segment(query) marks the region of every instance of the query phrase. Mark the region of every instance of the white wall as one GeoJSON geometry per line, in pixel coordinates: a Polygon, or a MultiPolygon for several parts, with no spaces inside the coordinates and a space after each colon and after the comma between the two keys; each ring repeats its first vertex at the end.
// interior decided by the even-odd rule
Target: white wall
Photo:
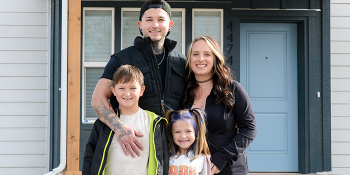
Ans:
{"type": "Polygon", "coordinates": [[[331,124],[332,132],[332,172],[339,174],[350,174],[350,0],[331,0],[331,85],[332,125],[331,124]]]}
{"type": "Polygon", "coordinates": [[[49,40],[50,12],[49,7],[50,1],[46,0],[1,0],[0,3],[0,122],[0,175],[17,174],[35,175],[42,174],[48,171],[48,159],[49,111],[49,51],[50,45],[49,40]]]}

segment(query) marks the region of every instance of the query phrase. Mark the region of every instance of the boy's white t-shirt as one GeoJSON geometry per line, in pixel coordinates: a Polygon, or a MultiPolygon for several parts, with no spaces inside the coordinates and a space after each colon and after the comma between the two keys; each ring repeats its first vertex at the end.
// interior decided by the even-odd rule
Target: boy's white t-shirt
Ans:
{"type": "Polygon", "coordinates": [[[192,156],[189,152],[189,157],[185,156],[187,155],[183,155],[177,156],[177,155],[170,157],[169,164],[169,173],[168,175],[193,175],[202,175],[203,173],[203,169],[205,161],[205,156],[201,154],[198,157],[191,161],[192,160],[190,160],[192,156]]]}
{"type": "Polygon", "coordinates": [[[143,137],[137,137],[143,147],[145,149],[141,151],[141,157],[136,156],[134,159],[129,153],[129,156],[126,156],[122,149],[122,148],[116,137],[116,134],[114,134],[109,150],[106,163],[105,170],[105,175],[146,175],[148,171],[149,144],[149,134],[150,130],[148,113],[144,109],[139,108],[139,110],[135,114],[127,116],[123,115],[120,115],[120,120],[126,125],[130,126],[143,133],[143,137]]]}

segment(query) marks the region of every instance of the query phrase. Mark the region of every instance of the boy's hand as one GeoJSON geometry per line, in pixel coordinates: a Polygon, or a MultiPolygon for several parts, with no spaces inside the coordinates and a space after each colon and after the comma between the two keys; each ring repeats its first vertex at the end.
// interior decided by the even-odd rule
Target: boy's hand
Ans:
{"type": "Polygon", "coordinates": [[[119,127],[115,133],[120,144],[126,156],[129,156],[129,152],[134,159],[136,157],[135,154],[136,153],[138,157],[139,156],[141,155],[140,150],[143,150],[143,146],[142,145],[136,137],[142,137],[143,135],[142,133],[131,127],[126,125],[121,125],[123,126],[119,127]]]}

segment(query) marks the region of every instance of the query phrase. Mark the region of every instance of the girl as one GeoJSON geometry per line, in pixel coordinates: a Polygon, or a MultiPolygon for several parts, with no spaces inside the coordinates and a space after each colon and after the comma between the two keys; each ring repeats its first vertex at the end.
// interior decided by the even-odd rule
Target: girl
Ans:
{"type": "Polygon", "coordinates": [[[169,122],[168,130],[170,143],[170,159],[169,164],[170,166],[169,175],[210,175],[210,154],[207,142],[206,141],[206,129],[204,116],[205,116],[204,112],[200,109],[197,108],[189,110],[169,111],[167,112],[166,117],[169,122]]]}

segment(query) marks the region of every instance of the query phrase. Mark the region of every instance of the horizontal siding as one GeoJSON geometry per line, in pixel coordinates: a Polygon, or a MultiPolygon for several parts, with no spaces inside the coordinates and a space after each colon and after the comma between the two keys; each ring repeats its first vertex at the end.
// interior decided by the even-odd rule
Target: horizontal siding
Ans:
{"type": "Polygon", "coordinates": [[[48,104],[46,103],[0,103],[0,106],[1,116],[15,116],[19,115],[21,116],[25,115],[29,116],[36,115],[42,116],[40,115],[48,115],[49,110],[48,109],[48,104]]]}
{"type": "Polygon", "coordinates": [[[48,35],[48,26],[0,26],[0,38],[5,37],[47,37],[48,35]]]}
{"type": "Polygon", "coordinates": [[[48,101],[48,91],[46,90],[0,90],[0,103],[4,103],[8,102],[9,103],[16,103],[18,102],[23,103],[27,102],[32,103],[30,102],[41,103],[47,103],[48,101]]]}
{"type": "MultiPolygon", "coordinates": [[[[331,103],[344,104],[350,104],[350,92],[332,92],[331,95],[331,103]]],[[[350,122],[349,123],[350,125],[350,122]]]]}
{"type": "MultiPolygon", "coordinates": [[[[1,142],[26,141],[24,142],[33,141],[46,141],[47,137],[46,130],[46,128],[25,128],[21,127],[23,128],[0,128],[0,135],[1,135],[0,140],[1,142]]],[[[19,144],[25,144],[23,143],[16,143],[19,144]]]]}
{"type": "MultiPolygon", "coordinates": [[[[350,160],[350,155],[333,155],[332,158],[332,166],[334,167],[343,168],[347,168],[349,166],[350,160]]],[[[348,173],[350,173],[349,171],[348,173]]]]}
{"type": "MultiPolygon", "coordinates": [[[[331,82],[331,90],[332,92],[341,91],[350,91],[350,79],[332,79],[331,82]]],[[[334,69],[333,67],[332,69],[334,69]]]]}
{"type": "MultiPolygon", "coordinates": [[[[332,141],[337,142],[350,142],[350,129],[332,129],[332,134],[331,132],[332,140],[332,141]]],[[[350,161],[349,162],[350,164],[350,161]]]]}
{"type": "Polygon", "coordinates": [[[332,4],[331,7],[332,16],[334,17],[335,16],[342,16],[346,17],[350,16],[350,4],[348,3],[340,3],[338,4],[332,4]]]}
{"type": "Polygon", "coordinates": [[[332,116],[336,116],[349,117],[350,115],[350,104],[331,104],[331,114],[332,116]]]}
{"type": "Polygon", "coordinates": [[[350,142],[333,142],[331,146],[332,146],[332,153],[335,155],[349,155],[350,157],[350,142]]]}
{"type": "Polygon", "coordinates": [[[48,24],[48,13],[4,13],[0,12],[0,26],[3,25],[22,26],[30,25],[31,26],[36,25],[40,25],[47,26],[48,24]]]}
{"type": "Polygon", "coordinates": [[[331,94],[331,133],[332,167],[332,174],[350,174],[350,109],[350,44],[350,0],[331,0],[331,32],[331,94]]]}
{"type": "Polygon", "coordinates": [[[24,115],[22,116],[19,115],[15,116],[0,116],[0,121],[4,121],[2,122],[0,122],[0,128],[20,128],[27,127],[25,128],[32,127],[37,127],[41,128],[46,127],[48,120],[47,122],[48,116],[46,115],[41,115],[43,116],[37,115],[31,115],[33,116],[28,115],[24,115]]]}
{"type": "Polygon", "coordinates": [[[0,85],[0,90],[21,89],[25,90],[30,89],[34,89],[38,90],[40,89],[47,90],[48,88],[48,77],[0,77],[1,87],[0,85]]]}
{"type": "Polygon", "coordinates": [[[46,64],[0,64],[0,76],[3,77],[34,77],[43,76],[47,77],[49,73],[48,72],[48,65],[46,64]],[[11,70],[16,70],[15,72],[11,70]],[[22,68],[26,67],[25,68],[25,69],[22,68]]]}
{"type": "Polygon", "coordinates": [[[50,92],[49,88],[50,76],[50,17],[50,5],[51,1],[43,0],[0,0],[0,88],[0,130],[0,175],[13,174],[20,174],[33,175],[44,174],[49,171],[49,140],[50,92]]]}
{"type": "Polygon", "coordinates": [[[26,168],[18,167],[16,168],[0,168],[1,175],[39,175],[47,173],[45,166],[44,168],[26,168]]]}
{"type": "Polygon", "coordinates": [[[20,13],[27,12],[48,12],[48,1],[44,0],[1,0],[0,3],[0,12],[22,12],[20,13]]]}
{"type": "MultiPolygon", "coordinates": [[[[331,30],[331,35],[332,41],[350,41],[350,29],[346,28],[336,28],[331,30]],[[347,35],[344,35],[344,33],[347,33],[347,35]]],[[[350,4],[349,5],[350,7],[350,4]]]]}
{"type": "MultiPolygon", "coordinates": [[[[47,50],[49,49],[49,45],[48,38],[0,38],[1,39],[0,46],[0,51],[3,50],[47,50]]],[[[0,18],[1,20],[1,16],[0,18]]]]}
{"type": "Polygon", "coordinates": [[[17,51],[19,50],[13,51],[14,50],[10,51],[0,51],[0,63],[7,64],[16,63],[20,64],[21,63],[27,63],[31,64],[40,63],[38,64],[48,63],[49,60],[48,59],[49,54],[47,50],[41,51],[35,51],[31,50],[23,51],[17,51]]]}
{"type": "MultiPolygon", "coordinates": [[[[331,120],[331,128],[334,129],[349,129],[350,131],[350,117],[341,117],[333,116],[331,120]]],[[[350,152],[350,146],[348,147],[349,149],[350,152]]]]}
{"type": "MultiPolygon", "coordinates": [[[[343,4],[345,3],[350,4],[350,1],[348,0],[330,0],[331,3],[334,4],[340,3],[343,4]]],[[[350,172],[350,171],[349,170],[349,172],[350,172]]]]}
{"type": "MultiPolygon", "coordinates": [[[[350,54],[332,54],[331,57],[332,58],[331,61],[331,65],[336,66],[350,66],[350,54]]],[[[350,34],[350,30],[349,28],[349,32],[350,34]]]]}
{"type": "Polygon", "coordinates": [[[0,168],[6,167],[13,168],[28,167],[26,168],[32,167],[41,168],[45,168],[46,166],[47,159],[46,155],[0,155],[0,168]]]}
{"type": "Polygon", "coordinates": [[[334,173],[331,174],[334,175],[332,174],[336,175],[350,175],[350,168],[339,168],[333,167],[332,169],[333,171],[331,172],[336,172],[336,174],[334,173]]]}
{"type": "MultiPolygon", "coordinates": [[[[332,66],[331,69],[331,78],[343,78],[350,79],[350,66],[332,66]]],[[[349,49],[350,51],[350,46],[349,49]]]]}
{"type": "Polygon", "coordinates": [[[21,141],[23,142],[2,142],[3,149],[0,149],[0,155],[37,155],[35,154],[41,155],[45,155],[47,152],[46,141],[35,141],[25,142],[21,141]]]}
{"type": "Polygon", "coordinates": [[[330,17],[331,29],[338,28],[350,28],[350,18],[348,17],[334,17],[332,16],[330,17]]]}
{"type": "Polygon", "coordinates": [[[346,54],[350,53],[350,42],[333,41],[332,41],[331,42],[331,53],[348,53],[346,54]]]}

